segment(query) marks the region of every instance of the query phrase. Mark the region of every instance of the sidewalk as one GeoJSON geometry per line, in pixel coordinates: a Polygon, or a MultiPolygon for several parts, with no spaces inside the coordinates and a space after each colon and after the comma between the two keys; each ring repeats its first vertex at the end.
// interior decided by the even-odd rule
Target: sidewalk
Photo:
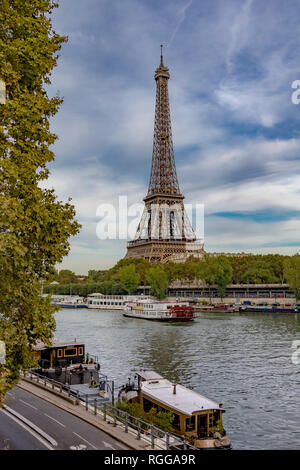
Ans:
{"type": "Polygon", "coordinates": [[[80,418],[99,429],[128,447],[134,450],[156,450],[151,448],[151,444],[141,436],[140,440],[137,439],[137,435],[129,428],[127,434],[124,430],[124,426],[120,423],[113,427],[113,418],[107,417],[107,421],[105,421],[102,413],[98,412],[98,414],[94,415],[92,406],[89,406],[89,411],[86,411],[85,406],[82,402],[77,405],[73,399],[67,399],[64,397],[59,396],[46,389],[43,384],[36,385],[25,379],[21,379],[17,386],[45,400],[70,413],[80,418]]]}

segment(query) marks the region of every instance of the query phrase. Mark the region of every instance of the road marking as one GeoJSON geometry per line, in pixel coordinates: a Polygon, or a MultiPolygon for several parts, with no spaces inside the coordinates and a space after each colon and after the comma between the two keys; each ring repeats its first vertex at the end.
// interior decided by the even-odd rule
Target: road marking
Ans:
{"type": "Polygon", "coordinates": [[[17,412],[6,405],[4,404],[1,412],[5,412],[3,409],[4,408],[9,416],[13,419],[21,426],[41,441],[45,445],[50,449],[53,450],[48,444],[44,442],[44,440],[47,440],[51,445],[55,447],[57,446],[57,442],[50,436],[37,426],[29,420],[17,412]],[[43,442],[40,437],[40,435],[43,438],[43,442]]]}
{"type": "Polygon", "coordinates": [[[104,441],[103,442],[104,446],[113,449],[111,450],[116,450],[112,445],[104,441]]]}
{"type": "Polygon", "coordinates": [[[51,419],[61,426],[63,427],[67,427],[65,425],[57,420],[51,416],[45,413],[44,414],[44,415],[51,419]]]}
{"type": "Polygon", "coordinates": [[[38,410],[38,409],[29,403],[28,403],[25,401],[21,399],[18,400],[30,407],[36,410],[38,410]]]}
{"type": "Polygon", "coordinates": [[[99,449],[96,447],[84,438],[75,432],[73,431],[74,434],[78,437],[84,441],[92,447],[97,450],[99,449]]]}

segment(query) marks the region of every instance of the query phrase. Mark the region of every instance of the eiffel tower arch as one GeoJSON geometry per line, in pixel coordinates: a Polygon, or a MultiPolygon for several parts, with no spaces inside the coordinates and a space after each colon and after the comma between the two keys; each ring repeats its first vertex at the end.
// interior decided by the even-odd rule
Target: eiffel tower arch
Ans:
{"type": "Polygon", "coordinates": [[[155,117],[151,174],[147,196],[144,198],[145,206],[134,240],[128,242],[126,258],[143,258],[153,263],[171,261],[183,262],[191,255],[202,258],[204,254],[204,247],[203,242],[197,239],[184,207],[183,201],[184,197],[180,192],[176,169],[172,133],[168,90],[169,70],[163,63],[162,45],[161,48],[161,61],[159,67],[155,70],[156,92],[155,117]]]}

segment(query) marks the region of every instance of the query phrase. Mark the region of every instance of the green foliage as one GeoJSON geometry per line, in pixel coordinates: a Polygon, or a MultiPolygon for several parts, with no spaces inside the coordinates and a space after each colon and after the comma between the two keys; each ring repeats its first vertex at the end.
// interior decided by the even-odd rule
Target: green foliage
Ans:
{"type": "Polygon", "coordinates": [[[120,268],[127,266],[131,266],[134,265],[135,267],[136,272],[140,275],[140,281],[142,285],[144,285],[146,280],[146,274],[152,265],[151,263],[145,260],[140,258],[136,258],[130,259],[125,258],[120,260],[117,263],[114,267],[107,271],[106,278],[106,279],[110,280],[115,278],[120,268]]]}
{"type": "Polygon", "coordinates": [[[284,275],[290,287],[294,292],[297,300],[300,300],[300,255],[285,259],[284,264],[284,275]]]}
{"type": "MultiPolygon", "coordinates": [[[[172,424],[174,420],[174,414],[169,411],[159,411],[153,407],[149,412],[145,412],[142,406],[138,403],[130,403],[119,401],[117,404],[117,408],[131,415],[157,427],[166,432],[173,432],[172,424]]],[[[146,427],[144,425],[144,430],[146,427]]]]}
{"type": "Polygon", "coordinates": [[[119,278],[121,284],[128,294],[133,294],[136,290],[139,285],[140,281],[140,274],[136,272],[136,270],[135,265],[131,264],[131,265],[120,267],[117,273],[117,277],[119,278]]]}
{"type": "Polygon", "coordinates": [[[161,299],[165,298],[169,284],[167,275],[163,269],[160,265],[156,265],[151,268],[148,271],[146,275],[146,279],[150,286],[150,292],[151,294],[159,299],[161,299]]]}
{"type": "MultiPolygon", "coordinates": [[[[185,263],[170,262],[156,265],[160,268],[158,277],[153,275],[152,270],[155,266],[142,259],[122,259],[112,268],[107,271],[90,270],[87,278],[81,282],[82,288],[74,283],[78,283],[78,276],[73,275],[76,279],[72,283],[60,281],[60,286],[45,285],[43,293],[70,294],[70,289],[73,294],[86,295],[96,292],[107,294],[117,294],[121,295],[136,289],[128,290],[120,278],[120,273],[124,272],[126,278],[128,272],[140,275],[140,285],[148,284],[147,276],[150,270],[150,277],[153,284],[152,293],[157,292],[156,287],[160,288],[159,282],[162,270],[165,274],[163,284],[163,296],[159,295],[163,298],[167,292],[167,285],[174,281],[179,280],[185,283],[201,280],[208,286],[217,286],[219,294],[223,298],[228,284],[282,283],[287,282],[284,270],[284,261],[292,258],[288,256],[272,255],[216,256],[206,254],[203,259],[197,259],[191,256],[185,263]]],[[[54,280],[60,280],[57,272],[54,280]]]]}
{"type": "Polygon", "coordinates": [[[75,235],[80,227],[74,220],[75,212],[72,204],[59,202],[53,190],[42,189],[40,183],[48,177],[47,163],[55,158],[50,146],[55,142],[57,136],[49,131],[49,119],[56,114],[62,101],[59,97],[49,98],[44,85],[50,83],[50,74],[57,61],[58,53],[65,38],[56,34],[52,28],[50,16],[55,4],[52,0],[2,0],[0,10],[1,14],[0,31],[0,78],[5,81],[7,90],[7,100],[5,105],[0,105],[0,309],[0,338],[6,341],[7,360],[6,365],[0,365],[0,402],[7,391],[18,378],[19,370],[27,366],[30,348],[36,340],[49,341],[55,328],[53,316],[55,309],[50,303],[50,299],[41,298],[41,281],[49,282],[55,275],[55,264],[69,253],[69,235],[75,235]]]}
{"type": "Polygon", "coordinates": [[[107,272],[108,271],[100,270],[89,270],[88,273],[88,277],[87,282],[100,282],[104,280],[106,276],[107,272]]]}
{"type": "Polygon", "coordinates": [[[58,276],[58,282],[61,284],[66,284],[75,283],[77,279],[76,274],[70,270],[60,270],[58,276]]]}

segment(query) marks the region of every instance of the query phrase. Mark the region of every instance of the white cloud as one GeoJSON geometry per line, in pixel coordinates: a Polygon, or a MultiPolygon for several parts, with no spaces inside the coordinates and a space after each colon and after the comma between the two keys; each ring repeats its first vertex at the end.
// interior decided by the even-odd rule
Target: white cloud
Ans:
{"type": "MultiPolygon", "coordinates": [[[[77,270],[110,265],[125,253],[125,242],[100,242],[95,236],[95,215],[97,206],[102,202],[116,202],[118,194],[128,194],[130,203],[140,202],[146,193],[151,163],[155,95],[154,69],[159,65],[159,44],[171,42],[164,52],[165,63],[170,67],[171,78],[169,86],[174,140],[179,182],[189,202],[205,202],[207,214],[222,211],[258,211],[271,207],[281,210],[299,210],[299,107],[291,104],[291,82],[299,78],[298,15],[299,7],[286,5],[283,9],[279,0],[263,3],[251,0],[209,0],[201,2],[171,0],[161,3],[131,0],[116,2],[109,0],[64,0],[55,14],[55,26],[59,32],[70,36],[70,43],[64,46],[51,86],[52,95],[58,90],[66,101],[53,121],[53,130],[61,137],[55,146],[56,160],[51,166],[52,175],[48,184],[54,186],[60,198],[72,197],[83,225],[82,233],[73,240],[71,254],[63,263],[77,270]],[[279,132],[277,140],[263,132],[279,132]]],[[[279,248],[297,237],[298,224],[293,228],[285,224],[257,224],[253,222],[230,221],[218,218],[208,233],[208,246],[243,242],[250,249],[252,245],[263,247],[268,241],[279,248]],[[228,233],[222,242],[219,233],[228,233]]]]}

